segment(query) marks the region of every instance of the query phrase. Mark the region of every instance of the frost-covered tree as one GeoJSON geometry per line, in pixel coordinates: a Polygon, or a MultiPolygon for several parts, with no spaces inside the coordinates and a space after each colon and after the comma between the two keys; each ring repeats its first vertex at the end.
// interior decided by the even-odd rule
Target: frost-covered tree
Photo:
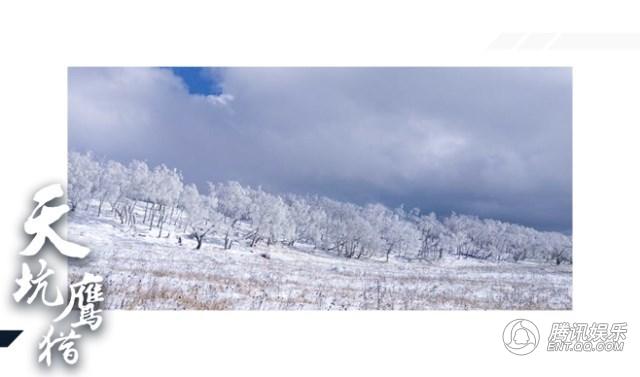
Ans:
{"type": "Polygon", "coordinates": [[[98,200],[97,217],[101,215],[102,209],[105,202],[110,203],[112,208],[123,198],[129,184],[128,170],[125,166],[118,162],[110,160],[100,165],[101,169],[97,179],[95,192],[96,192],[98,200]]]}
{"type": "Polygon", "coordinates": [[[205,238],[213,232],[221,219],[221,215],[217,212],[218,202],[213,192],[206,196],[199,194],[197,187],[192,184],[185,187],[186,194],[183,198],[183,204],[185,208],[185,213],[187,217],[186,221],[190,230],[190,236],[196,240],[196,249],[200,249],[205,238]]]}
{"type": "Polygon", "coordinates": [[[345,257],[359,259],[364,256],[369,256],[373,255],[384,247],[383,241],[373,223],[367,220],[362,210],[354,206],[348,206],[345,214],[348,215],[344,218],[343,227],[344,225],[342,252],[345,257]]]}
{"type": "Polygon", "coordinates": [[[240,233],[238,226],[241,220],[245,220],[249,218],[250,207],[252,199],[248,188],[243,188],[238,182],[230,181],[230,182],[214,185],[210,184],[211,190],[213,190],[218,199],[218,205],[220,213],[224,216],[224,249],[230,249],[233,243],[239,241],[240,237],[240,233]]]}
{"type": "Polygon", "coordinates": [[[152,191],[151,200],[154,204],[152,207],[151,219],[149,223],[149,229],[152,229],[154,222],[154,217],[157,217],[156,226],[159,228],[158,237],[162,237],[163,227],[167,220],[172,216],[179,199],[183,186],[181,173],[174,169],[170,169],[163,164],[153,169],[151,176],[151,189],[152,191]]]}
{"type": "Polygon", "coordinates": [[[272,195],[258,189],[252,193],[252,200],[249,209],[249,218],[251,225],[251,231],[247,238],[250,239],[250,247],[255,246],[259,241],[264,240],[270,245],[279,241],[285,241],[292,237],[293,227],[288,212],[288,208],[281,197],[272,195]]]}
{"type": "Polygon", "coordinates": [[[323,209],[315,205],[314,200],[308,198],[295,195],[289,195],[286,201],[288,205],[292,228],[292,236],[289,242],[289,246],[293,246],[297,242],[302,242],[314,245],[314,247],[318,247],[322,234],[322,226],[326,219],[326,214],[323,209]]]}
{"type": "Polygon", "coordinates": [[[419,246],[420,235],[416,227],[404,219],[402,210],[392,211],[380,204],[370,205],[365,208],[366,217],[371,221],[374,227],[379,233],[384,245],[383,248],[385,259],[388,262],[391,255],[396,254],[400,255],[405,254],[410,250],[416,250],[419,246]]]}
{"type": "Polygon", "coordinates": [[[70,152],[68,158],[68,184],[67,195],[70,208],[73,212],[82,203],[90,200],[98,177],[101,170],[99,163],[95,161],[90,153],[83,154],[75,152],[70,152]]]}
{"type": "Polygon", "coordinates": [[[69,161],[68,202],[73,211],[82,203],[88,208],[92,200],[97,202],[97,215],[103,215],[103,203],[109,203],[122,224],[136,225],[138,215],[151,232],[154,226],[158,228],[158,237],[162,236],[167,222],[188,233],[196,240],[198,249],[207,237],[215,232],[224,238],[224,249],[230,249],[232,244],[245,242],[252,247],[264,240],[269,245],[280,242],[289,246],[304,243],[342,257],[353,258],[379,257],[389,261],[392,256],[423,259],[440,258],[450,255],[455,257],[514,262],[532,260],[556,264],[572,263],[572,241],[570,236],[555,232],[541,232],[525,226],[473,216],[453,214],[442,217],[413,210],[408,213],[401,207],[392,210],[381,204],[369,204],[365,207],[321,197],[287,195],[281,196],[243,186],[237,182],[210,184],[208,195],[201,195],[194,184],[183,185],[181,173],[162,164],[151,168],[143,161],[132,161],[126,166],[114,161],[97,162],[90,153],[82,154],[70,151],[69,161]],[[135,210],[138,203],[143,203],[144,212],[135,210]]]}
{"type": "Polygon", "coordinates": [[[180,205],[183,209],[185,213],[186,218],[184,222],[185,232],[190,222],[191,222],[202,217],[203,216],[199,216],[200,212],[204,210],[205,204],[202,199],[201,195],[198,190],[197,186],[194,183],[185,185],[180,197],[180,205]]]}
{"type": "Polygon", "coordinates": [[[138,160],[134,160],[129,163],[128,167],[131,183],[129,189],[128,196],[133,202],[130,207],[131,217],[131,222],[135,223],[137,222],[134,211],[138,202],[144,202],[144,212],[142,220],[142,224],[145,224],[147,219],[149,210],[152,205],[153,186],[152,173],[146,162],[138,160]]]}
{"type": "Polygon", "coordinates": [[[435,258],[439,259],[443,257],[444,248],[441,240],[446,231],[445,227],[442,224],[437,218],[436,214],[432,212],[428,214],[420,215],[420,210],[413,210],[410,216],[415,223],[418,231],[420,234],[420,246],[417,253],[417,258],[435,258]]]}
{"type": "Polygon", "coordinates": [[[471,216],[459,215],[455,213],[444,219],[443,224],[450,232],[445,238],[445,245],[447,245],[451,253],[455,255],[459,258],[463,257],[467,258],[486,259],[490,258],[493,254],[492,252],[483,241],[483,233],[484,226],[481,220],[476,217],[471,216]]]}

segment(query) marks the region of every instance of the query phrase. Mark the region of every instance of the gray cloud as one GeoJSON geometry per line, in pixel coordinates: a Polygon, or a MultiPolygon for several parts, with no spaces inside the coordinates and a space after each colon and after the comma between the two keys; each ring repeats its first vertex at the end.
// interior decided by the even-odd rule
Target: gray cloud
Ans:
{"type": "Polygon", "coordinates": [[[571,72],[569,68],[229,68],[211,70],[224,94],[217,96],[191,95],[182,80],[169,70],[136,68],[118,69],[73,68],[69,70],[69,147],[81,151],[91,149],[99,155],[125,161],[136,157],[152,164],[162,163],[182,169],[186,180],[202,184],[206,181],[233,180],[279,192],[310,192],[359,203],[379,200],[390,206],[402,205],[445,213],[453,211],[518,222],[544,229],[571,230],[572,187],[571,72]]]}

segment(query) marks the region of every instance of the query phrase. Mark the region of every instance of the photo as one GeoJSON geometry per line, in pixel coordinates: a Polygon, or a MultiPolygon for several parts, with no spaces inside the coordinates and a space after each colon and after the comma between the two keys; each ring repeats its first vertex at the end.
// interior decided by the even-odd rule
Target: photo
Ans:
{"type": "Polygon", "coordinates": [[[88,273],[104,277],[104,309],[148,310],[572,310],[572,68],[563,67],[69,67],[68,72],[68,115],[67,240],[92,249],[86,258],[69,260],[69,282],[78,282],[88,273]]]}

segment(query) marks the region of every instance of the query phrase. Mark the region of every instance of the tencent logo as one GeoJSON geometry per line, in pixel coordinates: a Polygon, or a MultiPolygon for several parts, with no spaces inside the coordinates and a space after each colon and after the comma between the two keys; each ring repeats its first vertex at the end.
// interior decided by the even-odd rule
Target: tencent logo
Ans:
{"type": "Polygon", "coordinates": [[[516,319],[507,324],[503,332],[503,341],[507,350],[516,355],[527,355],[537,348],[540,338],[540,334],[536,325],[530,321],[525,319],[516,319]]]}

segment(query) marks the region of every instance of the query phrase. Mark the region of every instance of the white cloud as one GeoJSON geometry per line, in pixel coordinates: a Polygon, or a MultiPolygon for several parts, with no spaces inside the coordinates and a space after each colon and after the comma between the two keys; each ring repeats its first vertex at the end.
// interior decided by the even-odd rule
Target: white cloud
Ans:
{"type": "Polygon", "coordinates": [[[218,105],[222,106],[226,106],[230,104],[234,99],[234,96],[230,94],[224,93],[223,94],[217,95],[207,95],[206,98],[211,104],[218,106],[218,105]]]}

